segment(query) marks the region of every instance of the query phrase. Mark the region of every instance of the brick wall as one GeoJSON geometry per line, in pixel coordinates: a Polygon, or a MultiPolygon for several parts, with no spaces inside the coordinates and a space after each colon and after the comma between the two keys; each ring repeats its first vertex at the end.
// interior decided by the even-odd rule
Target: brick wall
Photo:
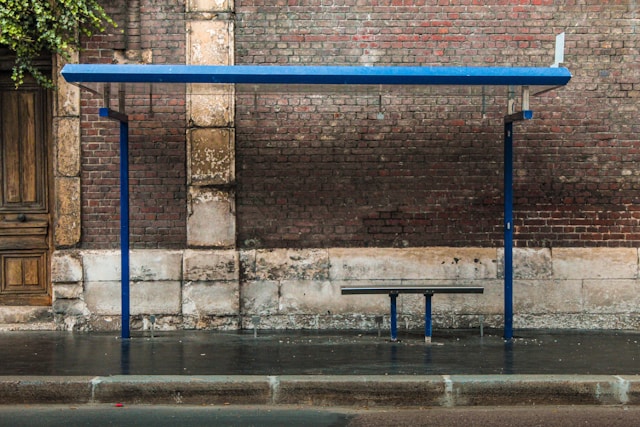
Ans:
{"type": "MultiPolygon", "coordinates": [[[[566,31],[565,64],[575,76],[567,87],[532,99],[535,121],[516,125],[515,152],[515,245],[537,247],[586,246],[640,246],[639,220],[640,154],[638,110],[640,91],[638,16],[640,9],[634,1],[562,1],[540,0],[497,1],[453,0],[444,2],[352,0],[236,0],[236,64],[461,65],[546,66],[552,64],[555,34],[566,31]]],[[[466,93],[461,89],[437,89],[409,90],[397,95],[375,89],[360,93],[270,91],[238,93],[236,117],[238,245],[242,247],[419,246],[498,246],[502,244],[502,120],[506,107],[506,90],[466,93]]]]}
{"type": "MultiPolygon", "coordinates": [[[[158,86],[154,95],[132,95],[132,88],[128,88],[126,111],[130,118],[130,224],[131,246],[135,248],[184,248],[186,239],[186,197],[185,94],[175,90],[169,95],[163,94],[158,86]]],[[[82,247],[89,249],[118,247],[119,243],[119,127],[117,122],[98,117],[98,109],[104,105],[102,99],[84,91],[81,102],[82,158],[82,247]]],[[[141,0],[140,50],[150,53],[151,63],[185,63],[185,50],[184,2],[180,0],[149,1],[141,0]]],[[[116,56],[123,57],[126,46],[123,30],[126,26],[125,1],[105,2],[107,12],[118,22],[118,28],[94,36],[86,42],[79,61],[83,63],[112,63],[116,56]]],[[[113,101],[117,107],[117,97],[113,101]]]]}

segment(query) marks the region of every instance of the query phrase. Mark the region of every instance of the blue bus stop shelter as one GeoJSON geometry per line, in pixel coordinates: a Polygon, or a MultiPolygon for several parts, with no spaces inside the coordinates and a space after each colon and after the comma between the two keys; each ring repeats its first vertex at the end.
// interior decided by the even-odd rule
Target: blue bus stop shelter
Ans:
{"type": "MultiPolygon", "coordinates": [[[[533,112],[529,107],[530,87],[540,87],[540,91],[564,86],[571,80],[571,73],[564,67],[465,67],[431,66],[417,67],[407,66],[296,66],[260,65],[235,65],[228,66],[198,65],[68,64],[63,67],[61,74],[67,82],[82,85],[97,83],[183,83],[287,85],[403,85],[500,86],[522,86],[522,96],[519,112],[509,105],[504,120],[504,338],[510,340],[513,336],[513,128],[515,122],[533,119],[533,112]]],[[[107,107],[100,109],[100,115],[120,121],[120,187],[122,323],[122,338],[130,338],[129,275],[129,215],[128,154],[128,118],[124,111],[115,111],[107,107]]]]}

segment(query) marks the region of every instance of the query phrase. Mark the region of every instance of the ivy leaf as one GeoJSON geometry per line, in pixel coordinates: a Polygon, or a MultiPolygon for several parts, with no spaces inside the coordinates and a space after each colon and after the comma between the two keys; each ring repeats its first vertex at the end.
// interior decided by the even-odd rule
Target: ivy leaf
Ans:
{"type": "Polygon", "coordinates": [[[0,45],[4,45],[15,54],[15,61],[12,71],[12,78],[17,87],[23,84],[25,74],[30,73],[38,83],[46,87],[53,87],[53,83],[50,77],[46,76],[34,66],[34,60],[44,52],[55,54],[68,58],[70,49],[79,48],[79,39],[81,34],[88,35],[106,30],[106,25],[117,26],[96,0],[0,0],[0,45]]]}

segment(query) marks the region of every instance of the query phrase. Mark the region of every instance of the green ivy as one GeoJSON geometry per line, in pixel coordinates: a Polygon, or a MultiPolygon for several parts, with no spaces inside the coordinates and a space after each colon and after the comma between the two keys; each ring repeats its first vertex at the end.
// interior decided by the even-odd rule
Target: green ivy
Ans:
{"type": "Polygon", "coordinates": [[[12,77],[17,87],[24,82],[25,73],[29,73],[42,85],[49,88],[54,87],[51,78],[45,75],[34,66],[34,60],[46,52],[60,55],[68,60],[70,50],[79,47],[79,37],[84,34],[90,36],[95,32],[103,32],[106,24],[116,25],[96,0],[0,0],[0,43],[15,53],[15,63],[12,70],[12,77]]]}

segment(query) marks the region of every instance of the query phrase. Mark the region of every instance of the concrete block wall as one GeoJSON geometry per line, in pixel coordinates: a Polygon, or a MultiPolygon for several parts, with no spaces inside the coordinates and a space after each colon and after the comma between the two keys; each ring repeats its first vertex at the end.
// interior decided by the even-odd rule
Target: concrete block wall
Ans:
{"type": "MultiPolygon", "coordinates": [[[[373,327],[375,315],[384,315],[388,323],[389,304],[387,296],[341,296],[340,286],[407,285],[457,285],[484,286],[484,295],[436,295],[433,299],[434,325],[438,327],[478,327],[481,315],[487,326],[502,327],[504,302],[503,285],[503,250],[487,248],[443,248],[386,248],[307,250],[256,250],[243,252],[242,302],[248,316],[255,314],[269,316],[266,323],[278,327],[314,326],[344,328],[373,327]],[[272,303],[265,307],[264,300],[272,303]]],[[[516,328],[539,328],[636,329],[638,325],[638,250],[633,248],[583,248],[543,249],[524,248],[515,250],[514,319],[516,328]]],[[[401,295],[398,300],[398,315],[401,323],[411,328],[422,328],[425,301],[421,295],[401,295]]]]}
{"type": "MultiPolygon", "coordinates": [[[[341,295],[340,286],[407,285],[455,285],[484,286],[483,295],[436,295],[433,299],[434,327],[439,328],[478,327],[481,321],[488,327],[502,328],[503,297],[502,250],[487,248],[441,248],[362,248],[226,250],[135,250],[131,252],[131,300],[132,326],[134,330],[150,330],[152,316],[156,318],[155,328],[162,330],[181,329],[251,329],[258,317],[257,327],[263,329],[374,329],[376,316],[383,316],[385,326],[389,321],[389,301],[386,295],[341,295]]],[[[515,328],[637,329],[640,325],[640,288],[638,250],[633,248],[588,248],[528,249],[515,250],[514,309],[515,328]]],[[[53,263],[54,297],[53,309],[57,328],[72,330],[114,330],[120,327],[120,260],[118,251],[70,250],[55,253],[53,263]]],[[[398,300],[399,323],[402,328],[421,329],[423,324],[424,302],[422,295],[401,295],[398,300]]]]}
{"type": "MultiPolygon", "coordinates": [[[[236,251],[150,250],[132,250],[130,256],[131,267],[130,278],[130,301],[132,321],[131,327],[135,330],[149,330],[152,326],[158,330],[222,328],[236,329],[239,316],[239,278],[238,257],[236,251]]],[[[99,251],[95,250],[81,251],[58,251],[54,256],[53,263],[54,300],[53,309],[57,329],[73,330],[115,330],[121,328],[121,285],[120,252],[112,250],[99,251]]]]}

